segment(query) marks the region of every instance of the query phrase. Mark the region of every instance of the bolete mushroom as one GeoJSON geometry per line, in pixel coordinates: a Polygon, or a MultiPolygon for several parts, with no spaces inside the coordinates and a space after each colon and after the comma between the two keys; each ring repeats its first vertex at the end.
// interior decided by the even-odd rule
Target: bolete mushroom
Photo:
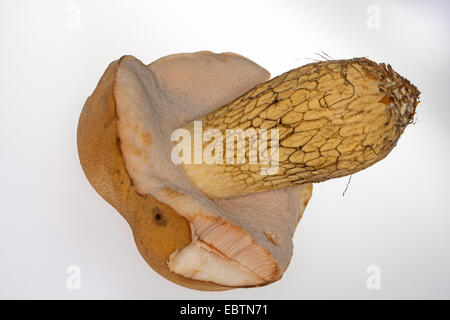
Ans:
{"type": "Polygon", "coordinates": [[[266,70],[244,57],[231,53],[198,52],[168,56],[146,65],[130,55],[110,64],[93,94],[87,101],[81,114],[78,129],[78,147],[81,164],[88,179],[95,189],[124,216],[131,227],[138,247],[145,260],[159,273],[178,284],[201,290],[223,290],[231,288],[264,285],[280,279],[292,256],[292,236],[312,193],[312,183],[352,174],[381,160],[392,150],[407,124],[412,121],[420,92],[390,67],[363,58],[317,62],[295,69],[270,80],[266,70]],[[234,153],[224,161],[198,161],[209,139],[215,143],[208,151],[217,160],[241,142],[244,158],[249,158],[253,149],[250,140],[234,140],[235,133],[251,129],[257,133],[270,129],[278,129],[254,143],[260,145],[266,143],[265,154],[278,154],[276,170],[268,163],[249,163],[234,153]],[[186,135],[181,140],[185,144],[197,146],[192,150],[174,148],[174,134],[178,130],[186,135]],[[174,151],[188,160],[181,165],[173,161],[174,151]],[[201,132],[213,132],[214,139],[199,137],[198,124],[201,132]],[[231,145],[226,144],[231,135],[231,145]]]}

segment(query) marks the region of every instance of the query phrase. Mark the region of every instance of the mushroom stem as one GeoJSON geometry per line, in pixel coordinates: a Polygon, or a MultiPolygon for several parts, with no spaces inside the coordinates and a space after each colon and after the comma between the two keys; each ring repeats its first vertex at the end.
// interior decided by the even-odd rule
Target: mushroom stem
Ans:
{"type": "MultiPolygon", "coordinates": [[[[409,81],[393,71],[390,65],[378,64],[363,57],[346,60],[336,60],[313,63],[290,71],[258,85],[233,101],[200,119],[202,133],[214,133],[208,142],[200,135],[201,158],[210,155],[215,159],[214,164],[196,160],[191,164],[183,163],[183,170],[197,188],[211,198],[224,198],[311,182],[317,182],[352,174],[370,166],[385,157],[395,146],[406,126],[412,122],[420,92],[409,81]],[[234,141],[234,134],[240,129],[247,133],[253,130],[259,135],[258,140],[247,139],[234,141]],[[268,164],[260,162],[265,154],[276,166],[267,173],[268,164]],[[238,158],[239,145],[243,146],[246,159],[238,158]],[[259,153],[256,163],[248,163],[255,150],[259,153]],[[279,143],[270,140],[277,137],[273,129],[278,129],[279,143]],[[269,131],[268,140],[264,136],[263,128],[269,131]],[[228,153],[233,147],[236,152],[228,153]],[[217,160],[224,156],[222,162],[217,160]]],[[[195,129],[195,121],[183,127],[190,132],[194,148],[200,134],[195,129]]]]}

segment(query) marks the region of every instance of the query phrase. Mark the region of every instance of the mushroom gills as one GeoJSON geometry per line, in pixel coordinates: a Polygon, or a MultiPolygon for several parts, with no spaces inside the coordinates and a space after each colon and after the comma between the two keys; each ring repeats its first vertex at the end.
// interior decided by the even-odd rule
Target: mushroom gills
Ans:
{"type": "Polygon", "coordinates": [[[210,281],[220,284],[230,286],[255,285],[274,281],[278,274],[277,264],[267,252],[256,243],[247,233],[242,231],[239,227],[226,222],[220,218],[213,218],[200,216],[195,218],[191,224],[191,230],[194,236],[191,244],[179,251],[174,252],[170,257],[168,264],[170,270],[184,276],[199,280],[210,281]]]}

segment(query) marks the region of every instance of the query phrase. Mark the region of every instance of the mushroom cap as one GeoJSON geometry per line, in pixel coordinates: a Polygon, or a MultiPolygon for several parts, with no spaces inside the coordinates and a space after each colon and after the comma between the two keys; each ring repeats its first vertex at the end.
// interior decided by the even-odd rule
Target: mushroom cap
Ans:
{"type": "Polygon", "coordinates": [[[199,52],[191,54],[179,54],[166,57],[146,66],[134,57],[126,56],[110,64],[93,94],[87,101],[80,117],[78,129],[78,147],[81,164],[88,179],[97,192],[119,211],[129,223],[139,250],[149,265],[159,273],[171,281],[190,288],[202,290],[224,290],[232,287],[208,281],[192,279],[170,271],[167,263],[174,252],[181,252],[193,242],[192,221],[188,221],[194,212],[200,210],[214,217],[222,217],[225,211],[228,220],[235,224],[248,226],[247,232],[255,239],[265,244],[265,249],[279,262],[280,276],[289,263],[292,252],[291,236],[311,194],[311,185],[294,187],[214,202],[202,195],[170,160],[168,151],[171,147],[168,132],[223,105],[269,77],[268,72],[246,58],[232,53],[216,54],[209,52],[199,52]],[[270,224],[275,218],[281,226],[275,227],[274,233],[261,233],[261,226],[270,224]],[[149,112],[148,108],[132,109],[148,100],[159,109],[149,112]],[[262,211],[260,226],[254,226],[255,210],[262,211]],[[287,225],[288,232],[283,232],[283,219],[291,220],[287,225]],[[144,112],[136,117],[136,110],[144,112]],[[288,217],[283,217],[283,211],[288,212],[288,217]],[[275,243],[282,240],[282,246],[275,243]],[[266,205],[261,209],[262,200],[266,205]]]}

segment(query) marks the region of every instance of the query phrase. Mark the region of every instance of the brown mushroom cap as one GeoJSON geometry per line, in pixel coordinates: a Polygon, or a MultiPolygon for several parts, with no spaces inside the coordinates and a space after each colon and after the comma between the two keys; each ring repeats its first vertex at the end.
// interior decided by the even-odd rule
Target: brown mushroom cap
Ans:
{"type": "Polygon", "coordinates": [[[206,281],[195,280],[170,271],[167,265],[170,255],[187,247],[192,241],[190,226],[187,219],[200,209],[214,217],[223,217],[226,211],[225,220],[239,226],[277,261],[278,273],[274,280],[279,278],[289,262],[292,252],[291,236],[311,193],[310,185],[300,186],[214,202],[209,200],[182,178],[182,171],[175,168],[168,158],[170,136],[156,132],[166,127],[166,133],[196,118],[214,110],[268,78],[268,72],[245,58],[232,54],[217,55],[208,52],[167,56],[146,67],[135,58],[127,56],[111,64],[100,81],[94,93],[85,104],[78,127],[78,146],[81,163],[88,179],[97,191],[123,215],[131,227],[138,247],[145,260],[159,273],[170,280],[188,287],[203,290],[224,290],[230,287],[206,281]],[[157,112],[146,114],[153,124],[151,133],[147,125],[140,129],[138,119],[130,119],[129,105],[153,100],[156,96],[159,100],[152,104],[158,108],[157,112]],[[259,212],[260,223],[254,221],[256,208],[259,212]],[[153,171],[145,171],[145,164],[153,166],[153,171]],[[261,209],[261,201],[265,201],[266,205],[261,209]],[[144,171],[138,171],[143,163],[144,171]],[[162,118],[155,119],[155,113],[162,118]],[[269,223],[271,230],[265,228],[269,223]],[[164,105],[161,101],[170,102],[164,105]]]}

